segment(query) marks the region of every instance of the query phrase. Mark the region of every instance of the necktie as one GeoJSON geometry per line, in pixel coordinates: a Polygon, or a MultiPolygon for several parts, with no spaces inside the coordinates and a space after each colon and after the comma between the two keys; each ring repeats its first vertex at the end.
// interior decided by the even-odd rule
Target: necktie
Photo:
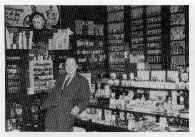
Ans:
{"type": "Polygon", "coordinates": [[[70,80],[71,77],[69,76],[68,75],[65,79],[61,88],[63,91],[64,87],[64,86],[68,86],[68,84],[70,80]]]}

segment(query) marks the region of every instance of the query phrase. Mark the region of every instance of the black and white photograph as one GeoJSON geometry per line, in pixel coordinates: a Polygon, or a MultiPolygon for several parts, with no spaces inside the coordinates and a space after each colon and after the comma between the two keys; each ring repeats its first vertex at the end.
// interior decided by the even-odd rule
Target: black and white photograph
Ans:
{"type": "Polygon", "coordinates": [[[5,66],[5,91],[0,91],[5,93],[5,132],[164,132],[190,132],[189,119],[189,107],[194,108],[189,105],[189,90],[190,90],[189,77],[189,5],[162,5],[157,5],[130,5],[94,5],[29,5],[4,5],[4,44],[5,66]]]}

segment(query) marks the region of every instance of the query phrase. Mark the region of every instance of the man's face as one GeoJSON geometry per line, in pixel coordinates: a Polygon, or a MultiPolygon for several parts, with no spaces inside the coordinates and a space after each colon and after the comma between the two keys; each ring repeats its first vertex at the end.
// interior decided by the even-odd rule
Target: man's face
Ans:
{"type": "Polygon", "coordinates": [[[65,69],[68,74],[74,74],[76,71],[78,67],[78,64],[77,66],[76,62],[74,58],[68,58],[65,63],[65,69]]]}

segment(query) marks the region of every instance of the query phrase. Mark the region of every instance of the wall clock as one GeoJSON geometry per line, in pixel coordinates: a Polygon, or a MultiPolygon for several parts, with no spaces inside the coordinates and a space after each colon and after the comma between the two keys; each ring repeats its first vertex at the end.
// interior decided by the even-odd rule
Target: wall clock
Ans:
{"type": "Polygon", "coordinates": [[[34,14],[34,16],[32,18],[32,25],[34,29],[36,29],[40,30],[44,28],[45,24],[45,18],[39,14],[37,13],[38,14],[34,14]]]}

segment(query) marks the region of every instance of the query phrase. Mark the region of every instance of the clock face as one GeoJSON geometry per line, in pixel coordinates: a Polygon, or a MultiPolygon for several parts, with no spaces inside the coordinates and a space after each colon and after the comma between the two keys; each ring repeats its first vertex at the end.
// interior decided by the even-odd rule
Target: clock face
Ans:
{"type": "Polygon", "coordinates": [[[45,24],[45,22],[44,18],[40,15],[36,14],[33,18],[32,20],[33,26],[35,29],[39,29],[39,30],[43,28],[45,24]]]}

